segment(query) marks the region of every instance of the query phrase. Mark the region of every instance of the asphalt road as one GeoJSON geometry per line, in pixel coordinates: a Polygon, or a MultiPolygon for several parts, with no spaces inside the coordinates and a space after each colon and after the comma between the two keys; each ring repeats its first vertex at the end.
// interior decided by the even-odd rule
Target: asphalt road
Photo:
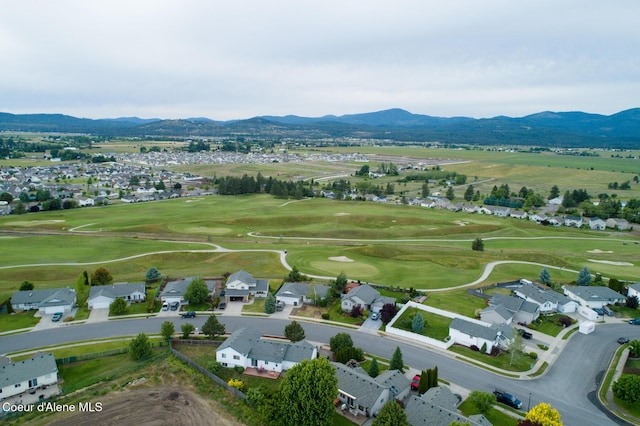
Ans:
{"type": "MultiPolygon", "coordinates": [[[[420,370],[438,365],[439,377],[468,389],[476,389],[490,392],[497,388],[510,392],[523,401],[523,409],[528,409],[530,393],[530,407],[542,402],[548,402],[560,411],[565,425],[599,426],[618,424],[592,401],[600,379],[618,345],[616,341],[620,335],[640,340],[640,327],[623,323],[617,324],[599,325],[594,333],[586,336],[575,332],[569,343],[543,376],[530,380],[517,380],[504,377],[454,359],[451,354],[385,338],[375,335],[322,324],[304,323],[306,339],[325,343],[338,332],[347,332],[352,335],[355,345],[363,348],[367,352],[390,359],[397,345],[402,350],[404,363],[420,370]]],[[[0,353],[5,353],[28,350],[32,348],[100,338],[133,335],[141,332],[159,334],[161,323],[169,318],[164,317],[132,320],[115,320],[92,324],[64,326],[52,329],[0,337],[0,353]]],[[[219,316],[229,332],[243,326],[249,326],[265,334],[281,335],[289,321],[272,319],[266,321],[262,318],[219,316]]],[[[178,318],[172,319],[179,331],[181,323],[190,322],[200,329],[207,317],[201,316],[194,319],[185,320],[178,318]]]]}

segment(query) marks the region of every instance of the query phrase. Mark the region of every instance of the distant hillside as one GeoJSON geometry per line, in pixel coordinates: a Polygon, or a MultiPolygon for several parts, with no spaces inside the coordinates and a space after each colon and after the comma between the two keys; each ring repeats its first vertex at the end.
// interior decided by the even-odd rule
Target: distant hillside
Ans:
{"type": "Polygon", "coordinates": [[[609,116],[579,112],[542,112],[518,118],[502,116],[486,119],[477,119],[466,117],[437,117],[412,113],[398,108],[383,111],[337,116],[330,115],[314,118],[291,115],[285,116],[263,116],[244,120],[216,121],[203,117],[175,120],[145,119],[134,117],[95,120],[56,114],[31,114],[19,115],[0,113],[0,131],[84,133],[104,136],[155,137],[210,137],[215,136],[228,137],[247,136],[265,138],[302,138],[311,140],[323,138],[364,138],[406,142],[434,142],[468,144],[532,145],[555,147],[575,147],[640,148],[640,108],[623,111],[609,116]]]}

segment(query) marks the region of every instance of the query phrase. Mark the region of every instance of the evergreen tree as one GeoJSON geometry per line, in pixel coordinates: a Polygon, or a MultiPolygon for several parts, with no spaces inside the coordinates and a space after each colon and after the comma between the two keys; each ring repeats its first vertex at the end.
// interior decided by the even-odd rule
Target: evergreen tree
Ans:
{"type": "Polygon", "coordinates": [[[418,333],[419,333],[423,330],[424,326],[424,320],[421,314],[417,313],[414,317],[412,321],[412,328],[413,332],[418,333]]]}
{"type": "Polygon", "coordinates": [[[544,266],[539,275],[539,278],[540,282],[546,285],[550,285],[551,283],[551,277],[550,273],[546,267],[545,268],[544,266]]]}
{"type": "Polygon", "coordinates": [[[587,286],[591,283],[592,279],[592,277],[587,266],[584,266],[579,272],[576,281],[577,284],[581,286],[587,286]]]}
{"type": "Polygon", "coordinates": [[[214,339],[219,336],[223,335],[225,332],[225,325],[218,320],[216,315],[211,314],[202,327],[202,332],[210,338],[214,339]]]}
{"type": "Polygon", "coordinates": [[[472,243],[472,250],[475,251],[484,251],[484,244],[483,240],[479,237],[477,237],[472,243]]]}
{"type": "Polygon", "coordinates": [[[160,279],[161,275],[161,274],[157,268],[158,267],[152,266],[146,271],[145,277],[146,281],[150,282],[154,282],[160,279]]]}
{"type": "Polygon", "coordinates": [[[452,186],[449,186],[446,192],[445,198],[446,198],[451,201],[453,201],[455,198],[454,190],[452,186]]]}
{"type": "Polygon", "coordinates": [[[559,196],[560,192],[560,191],[557,185],[553,185],[550,192],[549,199],[557,198],[559,196]]]}
{"type": "Polygon", "coordinates": [[[270,292],[266,297],[264,307],[265,313],[269,314],[273,314],[276,310],[276,306],[277,302],[276,298],[273,293],[270,292]]]}
{"type": "Polygon", "coordinates": [[[35,289],[34,288],[34,284],[31,282],[26,280],[22,282],[19,288],[19,291],[27,291],[35,289]]]}
{"type": "Polygon", "coordinates": [[[389,369],[392,370],[398,370],[402,372],[404,367],[403,356],[402,358],[402,353],[399,347],[396,347],[389,365],[389,369]]]}
{"type": "Polygon", "coordinates": [[[369,376],[374,378],[378,376],[379,374],[379,366],[377,361],[376,358],[373,358],[370,365],[368,372],[369,376]]]}
{"type": "Polygon", "coordinates": [[[466,190],[463,196],[464,199],[469,202],[472,201],[472,200],[474,196],[474,189],[473,185],[469,185],[466,190]]]}
{"type": "Polygon", "coordinates": [[[139,333],[137,337],[132,340],[129,345],[129,351],[130,357],[134,360],[141,360],[149,357],[152,353],[152,348],[151,343],[148,338],[144,333],[139,333]]]}
{"type": "Polygon", "coordinates": [[[305,333],[303,328],[298,322],[294,320],[289,325],[285,326],[284,333],[285,337],[294,343],[303,340],[305,337],[305,333]]]}

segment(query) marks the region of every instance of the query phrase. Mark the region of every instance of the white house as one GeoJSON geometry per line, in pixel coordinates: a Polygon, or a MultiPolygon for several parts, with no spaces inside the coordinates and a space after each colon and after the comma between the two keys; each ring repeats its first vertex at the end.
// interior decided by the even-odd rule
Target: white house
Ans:
{"type": "Polygon", "coordinates": [[[601,286],[564,286],[563,289],[566,296],[573,300],[577,301],[581,306],[585,306],[591,308],[601,308],[606,305],[618,303],[624,303],[626,299],[624,296],[607,287],[601,286]]]}
{"type": "Polygon", "coordinates": [[[566,216],[565,218],[564,225],[570,227],[572,227],[581,228],[583,224],[583,221],[582,217],[578,216],[566,216]]]}
{"type": "Polygon", "coordinates": [[[133,303],[143,303],[146,299],[146,294],[145,283],[140,282],[138,283],[123,283],[101,286],[92,286],[90,289],[90,293],[87,301],[89,310],[98,309],[109,308],[109,305],[118,297],[122,298],[130,304],[133,303]]]}
{"type": "Polygon", "coordinates": [[[548,218],[545,214],[541,213],[534,213],[536,214],[529,215],[529,220],[534,221],[539,224],[547,220],[548,220],[548,218]]]}
{"type": "Polygon", "coordinates": [[[541,313],[550,313],[554,312],[565,313],[571,313],[575,312],[579,303],[564,295],[551,290],[543,289],[532,283],[521,280],[521,285],[514,289],[514,293],[519,297],[538,305],[541,313]]]}
{"type": "Polygon", "coordinates": [[[449,325],[449,335],[454,344],[458,344],[469,347],[474,346],[481,350],[484,345],[486,353],[490,353],[494,346],[501,348],[507,348],[511,340],[513,333],[512,327],[506,324],[490,324],[471,319],[454,318],[449,325]]]}
{"type": "Polygon", "coordinates": [[[283,284],[276,294],[275,296],[277,301],[288,305],[299,306],[303,304],[309,304],[314,303],[316,299],[324,300],[330,287],[322,285],[309,285],[305,283],[298,283],[288,282],[283,284]]]}
{"type": "Polygon", "coordinates": [[[560,216],[556,216],[549,219],[549,224],[551,224],[553,226],[559,227],[563,225],[565,221],[565,219],[564,218],[560,216]]]}
{"type": "Polygon", "coordinates": [[[630,224],[629,223],[626,219],[622,218],[610,218],[606,220],[606,227],[611,228],[619,230],[626,230],[630,228],[630,224]]]}
{"type": "Polygon", "coordinates": [[[594,217],[589,219],[588,224],[589,228],[593,230],[605,230],[606,226],[606,222],[598,217],[594,217]]]}
{"type": "Polygon", "coordinates": [[[94,206],[95,202],[95,201],[93,198],[83,197],[82,196],[77,198],[77,202],[79,207],[81,207],[94,206]]]}
{"type": "Polygon", "coordinates": [[[631,297],[636,296],[640,301],[640,282],[636,282],[628,287],[628,291],[627,295],[631,297]]]}
{"type": "Polygon", "coordinates": [[[355,415],[376,416],[386,402],[393,399],[402,401],[410,392],[410,381],[399,370],[387,370],[375,378],[370,377],[361,367],[352,368],[340,363],[333,362],[332,364],[335,368],[338,381],[338,398],[349,412],[355,415]]]}
{"type": "Polygon", "coordinates": [[[306,341],[302,341],[294,343],[270,339],[263,339],[261,333],[246,326],[235,331],[216,349],[216,359],[222,366],[232,368],[238,366],[245,368],[256,368],[262,370],[278,372],[286,371],[305,359],[311,360],[316,358],[318,354],[317,348],[306,341]]]}
{"type": "Polygon", "coordinates": [[[19,291],[14,292],[11,298],[12,307],[16,310],[31,310],[36,309],[40,312],[46,314],[52,314],[58,312],[70,312],[73,308],[76,302],[76,294],[74,290],[69,288],[58,288],[56,289],[47,289],[19,291]]]}
{"type": "Polygon", "coordinates": [[[527,218],[527,214],[525,211],[519,210],[512,210],[509,215],[510,217],[520,219],[525,219],[527,218]]]}
{"type": "Polygon", "coordinates": [[[251,295],[257,298],[266,298],[269,290],[269,281],[264,279],[256,279],[250,274],[243,270],[241,270],[229,276],[225,285],[225,296],[228,301],[248,301],[250,295],[251,295]]]}
{"type": "Polygon", "coordinates": [[[32,391],[35,388],[57,384],[58,380],[58,369],[54,357],[52,353],[36,353],[31,358],[24,360],[2,365],[0,367],[0,401],[8,398],[32,391]]]}
{"type": "Polygon", "coordinates": [[[354,307],[358,307],[363,310],[367,310],[373,312],[379,312],[386,303],[396,304],[396,300],[393,298],[379,295],[381,294],[367,283],[353,288],[346,294],[342,294],[341,307],[344,312],[350,312],[354,307]]]}

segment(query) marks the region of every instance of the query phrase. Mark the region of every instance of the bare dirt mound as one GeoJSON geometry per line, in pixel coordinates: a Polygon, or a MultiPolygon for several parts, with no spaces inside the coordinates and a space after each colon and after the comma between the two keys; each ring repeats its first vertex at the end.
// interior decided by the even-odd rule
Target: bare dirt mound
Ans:
{"type": "Polygon", "coordinates": [[[125,425],[206,425],[229,426],[243,424],[217,415],[210,404],[204,399],[192,392],[180,387],[152,387],[150,388],[140,388],[133,390],[108,394],[92,402],[102,402],[102,411],[78,413],[66,418],[57,420],[48,424],[57,426],[104,425],[120,426],[125,425]]]}

